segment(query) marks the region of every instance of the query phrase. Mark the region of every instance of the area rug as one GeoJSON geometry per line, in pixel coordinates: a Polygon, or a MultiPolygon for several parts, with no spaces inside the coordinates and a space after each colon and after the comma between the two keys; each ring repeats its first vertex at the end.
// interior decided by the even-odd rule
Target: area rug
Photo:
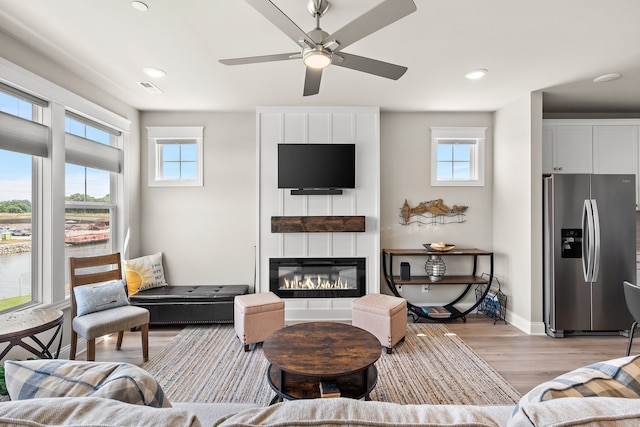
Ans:
{"type": "MultiPolygon", "coordinates": [[[[376,364],[379,376],[377,384],[370,396],[372,400],[409,404],[463,404],[474,405],[515,404],[521,395],[486,362],[443,324],[409,324],[406,339],[395,347],[392,354],[382,353],[376,364]]],[[[233,324],[219,325],[189,326],[182,330],[165,348],[142,367],[155,376],[170,400],[177,402],[223,402],[268,404],[274,395],[266,379],[267,361],[259,344],[251,352],[245,352],[234,332],[233,324]]]]}

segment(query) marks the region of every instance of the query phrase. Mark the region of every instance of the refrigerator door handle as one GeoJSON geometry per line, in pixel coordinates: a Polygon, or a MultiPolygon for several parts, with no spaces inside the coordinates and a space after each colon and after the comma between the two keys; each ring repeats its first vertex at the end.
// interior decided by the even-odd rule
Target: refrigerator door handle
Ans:
{"type": "Polygon", "coordinates": [[[582,233],[583,237],[582,256],[582,263],[585,282],[591,282],[592,260],[592,247],[593,233],[591,204],[589,199],[585,199],[584,204],[582,218],[582,233]]]}
{"type": "Polygon", "coordinates": [[[591,281],[593,282],[597,281],[598,277],[600,258],[601,241],[600,240],[600,225],[598,209],[596,200],[592,199],[591,201],[593,216],[594,235],[593,246],[593,267],[591,277],[591,281]]]}

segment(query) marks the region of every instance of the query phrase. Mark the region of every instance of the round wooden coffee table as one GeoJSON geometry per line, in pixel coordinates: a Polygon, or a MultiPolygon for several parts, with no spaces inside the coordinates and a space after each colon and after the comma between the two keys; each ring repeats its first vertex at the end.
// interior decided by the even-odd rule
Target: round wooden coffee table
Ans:
{"type": "Polygon", "coordinates": [[[280,399],[300,399],[321,397],[320,382],[335,383],[339,389],[341,397],[369,400],[369,394],[377,383],[377,370],[374,364],[381,355],[381,344],[374,335],[362,329],[347,324],[332,322],[310,322],[297,324],[281,329],[268,337],[263,344],[263,351],[270,364],[267,370],[267,377],[270,385],[276,393],[272,403],[280,399]]]}

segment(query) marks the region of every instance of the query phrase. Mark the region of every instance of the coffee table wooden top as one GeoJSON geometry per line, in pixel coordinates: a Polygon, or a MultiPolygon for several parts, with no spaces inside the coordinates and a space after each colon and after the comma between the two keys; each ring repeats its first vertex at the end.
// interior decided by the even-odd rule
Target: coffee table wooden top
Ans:
{"type": "Polygon", "coordinates": [[[376,362],[381,355],[381,344],[374,335],[362,329],[347,324],[332,322],[309,322],[292,325],[279,330],[267,338],[263,344],[263,350],[266,358],[273,365],[286,372],[308,376],[327,377],[337,377],[362,371],[376,362]]]}

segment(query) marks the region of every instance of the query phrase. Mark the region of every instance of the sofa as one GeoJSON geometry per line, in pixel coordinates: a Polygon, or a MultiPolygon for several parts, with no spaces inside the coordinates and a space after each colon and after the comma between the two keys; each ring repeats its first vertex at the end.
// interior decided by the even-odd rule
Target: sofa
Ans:
{"type": "Polygon", "coordinates": [[[301,426],[516,426],[640,426],[640,355],[599,363],[575,370],[531,390],[515,405],[478,406],[464,405],[402,405],[384,402],[371,402],[340,398],[288,401],[265,407],[249,404],[225,403],[172,403],[167,400],[161,388],[147,372],[133,365],[118,363],[40,360],[19,362],[5,361],[7,387],[12,400],[0,404],[0,424],[14,426],[72,425],[127,426],[210,426],[229,427],[262,426],[282,427],[301,426]]]}

